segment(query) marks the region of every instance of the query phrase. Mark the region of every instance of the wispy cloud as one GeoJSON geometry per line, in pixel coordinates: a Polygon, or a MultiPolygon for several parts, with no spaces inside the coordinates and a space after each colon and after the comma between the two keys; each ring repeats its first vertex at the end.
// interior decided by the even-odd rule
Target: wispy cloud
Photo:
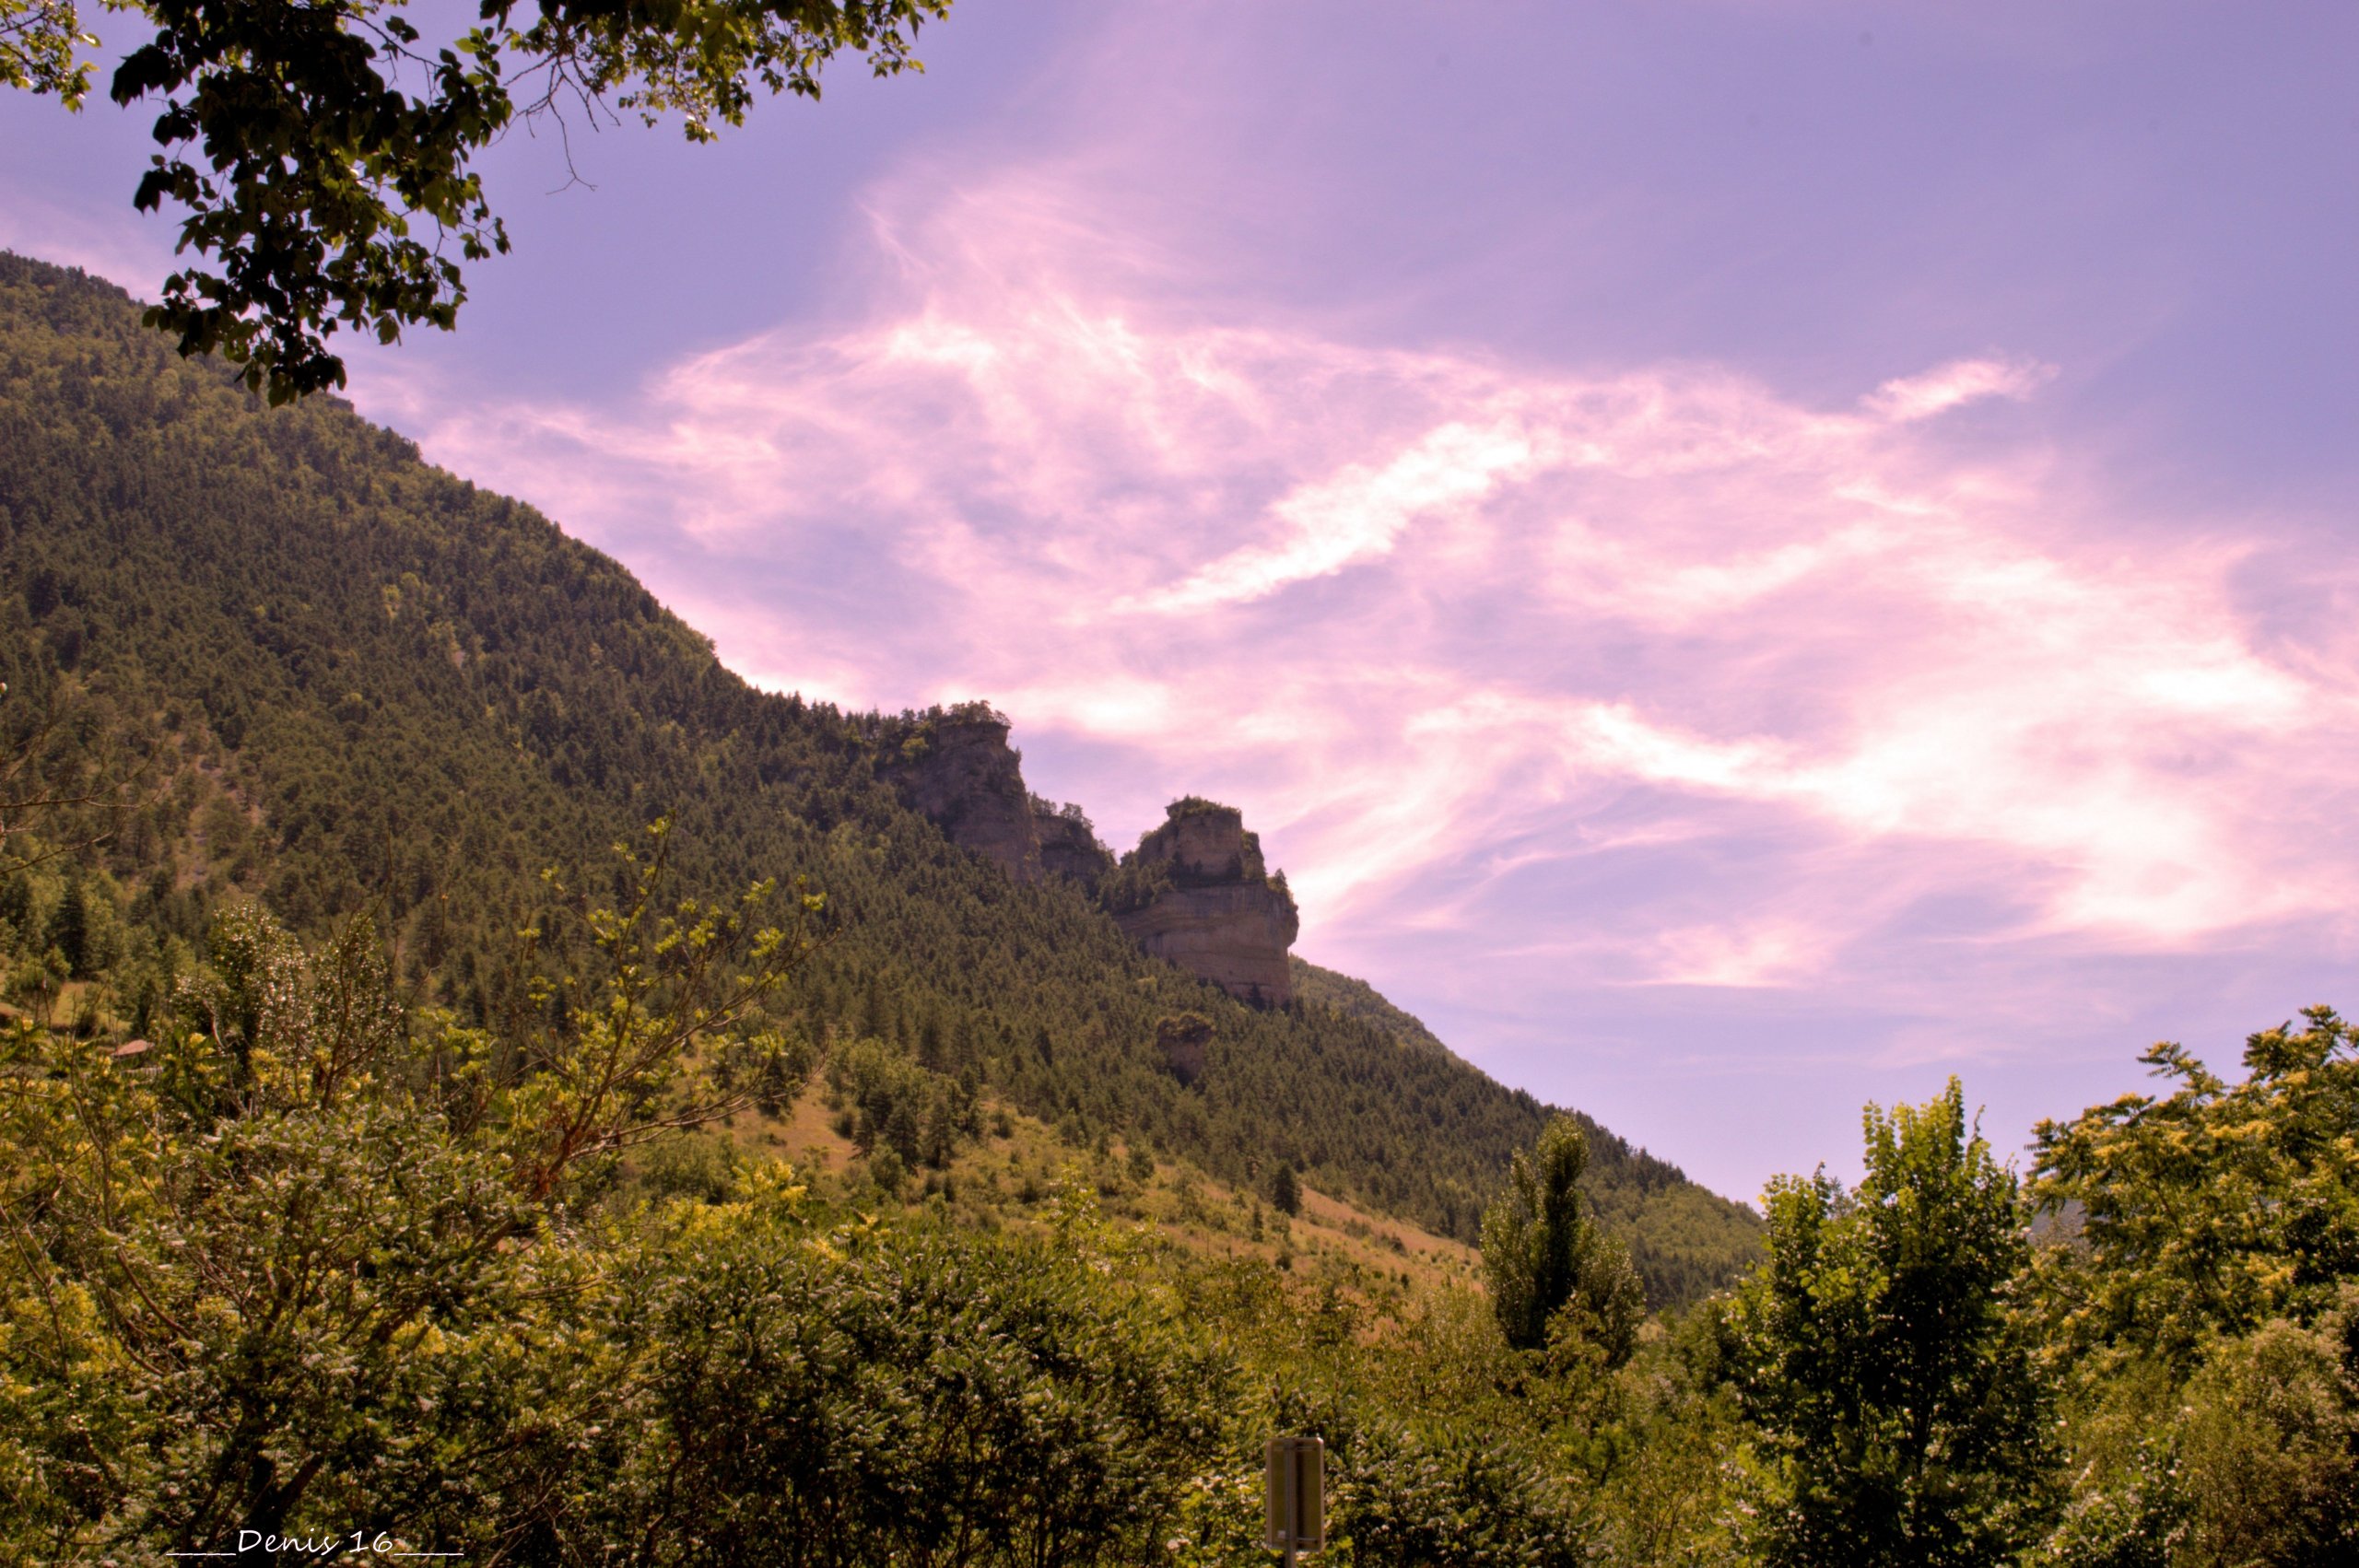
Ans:
{"type": "Polygon", "coordinates": [[[1841,985],[1871,951],[1884,964],[1944,899],[1941,942],[2169,951],[2292,920],[2339,921],[2359,889],[2359,865],[2318,833],[2353,805],[2353,683],[2337,663],[2286,656],[2233,591],[2245,546],[2155,544],[2030,416],[1963,439],[1943,416],[1977,400],[2036,400],[2048,368],[1988,356],[1935,366],[1822,409],[1711,365],[1572,367],[1351,343],[1283,321],[1212,315],[1036,183],[877,220],[891,276],[864,323],[813,334],[784,328],[678,364],[626,407],[516,405],[443,421],[426,440],[436,458],[525,496],[635,563],[757,679],[866,705],[990,694],[1068,763],[1036,786],[1094,802],[1117,837],[1140,829],[1156,797],[1195,788],[1239,800],[1296,876],[1314,942],[1349,949],[1416,930],[1509,930],[1536,879],[1594,878],[1597,919],[1552,959],[1606,984],[1769,989],[1841,985]]]}
{"type": "Polygon", "coordinates": [[[1994,396],[2025,398],[2054,375],[2053,367],[1989,358],[1966,358],[1917,375],[1888,380],[1864,402],[1873,414],[1896,422],[1910,422],[1933,416],[1975,401],[1994,396]]]}
{"type": "Polygon", "coordinates": [[[28,193],[9,192],[7,201],[0,203],[0,247],[63,265],[76,267],[121,285],[136,298],[151,299],[160,294],[163,280],[173,269],[172,236],[155,221],[143,226],[126,223],[113,212],[102,219],[28,193]]]}
{"type": "Polygon", "coordinates": [[[1179,585],[1126,603],[1174,614],[1258,599],[1297,583],[1391,555],[1404,531],[1420,518],[1462,512],[1537,467],[1537,453],[1524,432],[1506,423],[1477,427],[1455,421],[1436,427],[1377,470],[1357,463],[1291,491],[1268,509],[1285,533],[1276,544],[1242,547],[1202,568],[1179,585]]]}

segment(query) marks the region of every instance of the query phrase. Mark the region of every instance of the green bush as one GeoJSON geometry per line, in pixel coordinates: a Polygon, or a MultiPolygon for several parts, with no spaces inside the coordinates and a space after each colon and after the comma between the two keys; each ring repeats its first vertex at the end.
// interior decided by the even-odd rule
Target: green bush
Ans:
{"type": "Polygon", "coordinates": [[[1498,1564],[1569,1568],[1590,1561],[1567,1488],[1543,1459],[1505,1440],[1467,1438],[1429,1440],[1402,1424],[1380,1422],[1363,1427],[1355,1437],[1335,1501],[1338,1528],[1348,1536],[1353,1568],[1487,1568],[1498,1564]]]}
{"type": "Polygon", "coordinates": [[[845,1565],[891,1561],[981,1564],[1137,1562],[1176,1516],[1181,1483],[1215,1447],[1228,1370],[1150,1296],[1109,1277],[1084,1246],[1055,1237],[974,1236],[922,1228],[821,1226],[775,1198],[687,1214],[642,1258],[647,1275],[607,1329],[646,1375],[625,1422],[638,1435],[593,1515],[618,1552],[641,1539],[665,1542],[651,1560],[670,1563],[845,1565]]]}
{"type": "Polygon", "coordinates": [[[2359,1315],[2347,1310],[2316,1331],[2278,1320],[2246,1337],[2218,1343],[2187,1387],[2178,1454],[2189,1516],[2185,1546],[2175,1561],[2190,1568],[2274,1568],[2359,1560],[2359,1315]]]}

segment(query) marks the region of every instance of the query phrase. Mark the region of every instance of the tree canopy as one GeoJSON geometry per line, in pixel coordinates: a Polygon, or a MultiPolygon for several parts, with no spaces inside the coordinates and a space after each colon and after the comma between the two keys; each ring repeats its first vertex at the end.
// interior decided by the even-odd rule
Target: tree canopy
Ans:
{"type": "MultiPolygon", "coordinates": [[[[179,249],[202,259],[170,275],[147,321],[177,336],[183,355],[222,354],[275,403],[345,383],[345,366],[329,341],[341,330],[391,342],[415,324],[451,329],[467,295],[462,265],[509,250],[509,239],[473,166],[476,154],[521,121],[674,120],[695,143],[741,123],[758,91],[818,98],[822,69],[839,53],[860,54],[879,77],[922,68],[911,50],[922,22],[945,14],[950,0],[482,0],[464,32],[430,41],[398,0],[136,0],[123,6],[154,24],[155,34],[119,64],[109,90],[119,105],[155,101],[158,152],[133,196],[150,212],[169,199],[184,210],[179,249]]],[[[75,0],[0,0],[0,83],[81,104],[94,76],[75,0]]]]}
{"type": "Polygon", "coordinates": [[[1924,1106],[1865,1111],[1867,1176],[1852,1191],[1825,1176],[1778,1178],[1768,1190],[1769,1258],[1740,1289],[1732,1316],[1745,1372],[1739,1384],[1743,1405],[1761,1429],[1755,1539],[1764,1563],[1802,1568],[1823,1563],[1964,1566],[1998,1562],[2036,1538],[2042,1523],[2050,1457],[2045,1395],[2012,1305],[2029,1258],[2017,1183],[1966,1117],[1961,1087],[1953,1078],[1942,1096],[1924,1106]]]}
{"type": "Polygon", "coordinates": [[[2037,1127],[2033,1198],[2052,1212],[2077,1215],[2079,1246],[2054,1252],[2048,1259],[2057,1299],[2071,1303],[2062,1328],[2084,1350],[2130,1342],[2183,1362],[2194,1356],[2209,1335],[2247,1332],[2274,1317],[2313,1322],[2337,1304],[2340,1285],[2359,1271],[2359,1029],[2323,1006],[2307,1010],[2300,1029],[2288,1023],[2248,1037],[2244,1082],[2230,1085],[2177,1043],[2158,1043],[2141,1059],[2177,1087],[2166,1096],[2134,1095],[2037,1127]]]}

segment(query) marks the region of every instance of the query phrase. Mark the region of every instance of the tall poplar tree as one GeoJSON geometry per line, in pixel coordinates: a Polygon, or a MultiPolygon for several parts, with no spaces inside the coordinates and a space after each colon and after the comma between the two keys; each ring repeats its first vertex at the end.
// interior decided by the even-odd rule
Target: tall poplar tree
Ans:
{"type": "Polygon", "coordinates": [[[1587,1139],[1572,1118],[1559,1116],[1548,1125],[1532,1151],[1514,1155],[1507,1193],[1485,1212],[1481,1232],[1482,1256],[1495,1314],[1509,1343],[1520,1349],[1538,1350],[1548,1344],[1553,1318],[1568,1308],[1583,1316],[1580,1329],[1604,1345],[1613,1363],[1626,1360],[1643,1308],[1642,1292],[1625,1252],[1586,1214],[1578,1184],[1588,1161],[1587,1139]]]}

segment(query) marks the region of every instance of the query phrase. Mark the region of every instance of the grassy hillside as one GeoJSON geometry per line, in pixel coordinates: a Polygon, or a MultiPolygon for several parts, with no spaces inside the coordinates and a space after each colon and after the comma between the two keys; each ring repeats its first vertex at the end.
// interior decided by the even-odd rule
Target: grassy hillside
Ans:
{"type": "MultiPolygon", "coordinates": [[[[527,1007],[514,934],[533,925],[560,952],[582,934],[540,880],[545,867],[599,890],[615,872],[609,846],[669,815],[685,887],[719,896],[758,878],[806,876],[826,893],[836,934],[773,1013],[816,1060],[872,1041],[906,1105],[889,1120],[908,1161],[945,1160],[986,1099],[1089,1148],[1114,1141],[1251,1192],[1286,1164],[1320,1193],[1467,1242],[1513,1151],[1536,1138],[1549,1108],[1403,1033],[1381,997],[1338,986],[1285,1012],[1257,1012],[1138,951],[1075,889],[1016,886],[900,806],[872,766],[877,719],[749,687],[622,568],[527,508],[422,463],[413,445],[330,401],[269,411],[232,388],[220,366],[173,359],[120,291],[77,274],[0,255],[0,658],[11,737],[20,744],[53,713],[45,744],[140,758],[139,802],[101,847],[64,856],[0,887],[0,941],[14,975],[60,952],[76,980],[103,976],[127,1014],[158,998],[224,902],[257,897],[298,932],[315,937],[364,912],[387,934],[408,998],[487,1024],[527,1007]],[[1209,1070],[1191,1087],[1169,1075],[1155,1044],[1157,1022],[1184,1011],[1214,1022],[1209,1070]]],[[[1597,1129],[1590,1188],[1661,1303],[1684,1300],[1729,1279],[1756,1248],[1754,1217],[1687,1183],[1677,1169],[1597,1129]]]]}

